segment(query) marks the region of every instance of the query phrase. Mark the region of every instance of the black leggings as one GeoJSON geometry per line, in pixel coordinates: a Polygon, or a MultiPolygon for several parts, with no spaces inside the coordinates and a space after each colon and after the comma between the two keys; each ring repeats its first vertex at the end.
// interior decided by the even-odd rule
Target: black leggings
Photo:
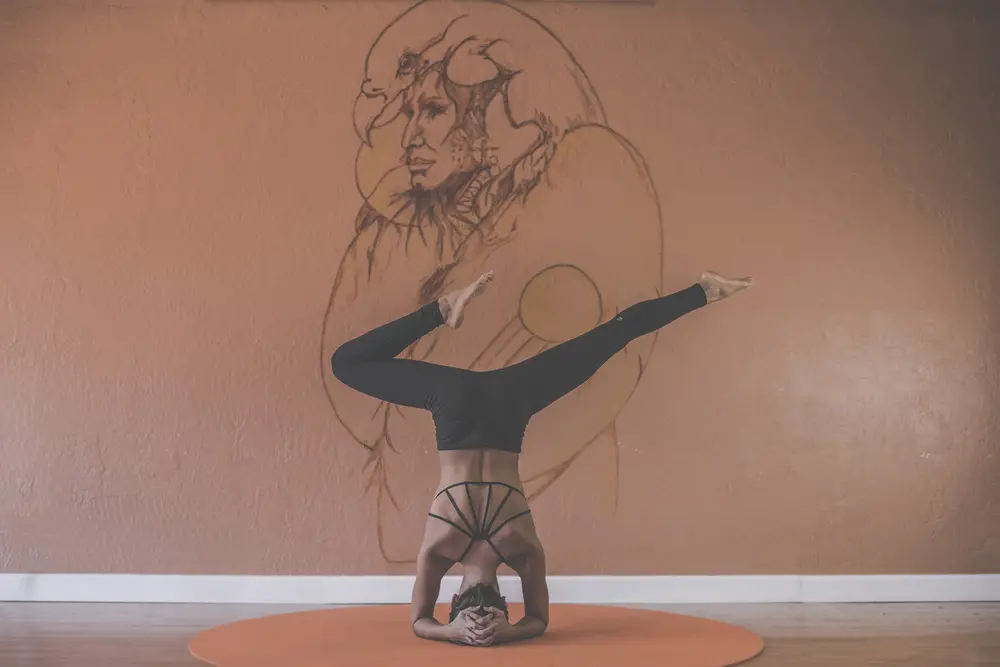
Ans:
{"type": "Polygon", "coordinates": [[[530,417],[581,385],[597,372],[602,365],[634,339],[654,331],[708,303],[703,288],[697,283],[681,291],[632,305],[613,318],[584,333],[514,365],[491,371],[475,371],[410,359],[395,358],[420,338],[444,323],[436,300],[405,316],[368,332],[338,348],[331,359],[333,373],[340,381],[358,391],[389,403],[430,410],[435,415],[439,449],[490,447],[520,451],[520,440],[530,417]]]}

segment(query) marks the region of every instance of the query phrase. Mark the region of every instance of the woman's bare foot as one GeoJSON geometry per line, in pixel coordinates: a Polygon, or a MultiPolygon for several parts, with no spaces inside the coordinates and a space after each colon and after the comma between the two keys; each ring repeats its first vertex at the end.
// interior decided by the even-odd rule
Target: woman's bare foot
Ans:
{"type": "Polygon", "coordinates": [[[753,278],[733,279],[726,278],[712,271],[706,271],[702,273],[699,283],[705,291],[708,303],[714,302],[731,295],[743,289],[750,287],[753,283],[753,278]]]}
{"type": "Polygon", "coordinates": [[[449,293],[438,299],[438,305],[446,324],[450,327],[457,329],[463,323],[465,308],[472,298],[481,294],[494,276],[493,271],[484,274],[475,282],[464,288],[449,293]]]}

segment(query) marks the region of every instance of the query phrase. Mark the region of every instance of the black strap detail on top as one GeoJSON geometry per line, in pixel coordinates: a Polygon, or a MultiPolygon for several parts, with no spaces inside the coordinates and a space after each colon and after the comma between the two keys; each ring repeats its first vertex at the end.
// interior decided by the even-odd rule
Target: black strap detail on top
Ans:
{"type": "Polygon", "coordinates": [[[460,482],[447,487],[437,494],[435,498],[445,493],[465,527],[451,520],[432,512],[427,513],[432,517],[440,520],[452,526],[471,539],[470,542],[456,562],[461,562],[476,541],[483,541],[487,542],[502,562],[506,564],[506,560],[491,540],[500,530],[515,519],[531,513],[530,509],[518,513],[501,522],[498,526],[493,527],[493,523],[499,516],[501,511],[513,492],[517,492],[524,498],[523,492],[508,484],[500,482],[460,482]],[[474,523],[469,521],[459,507],[450,490],[458,486],[464,486],[473,514],[474,523]],[[488,485],[488,491],[487,498],[481,520],[475,507],[470,488],[474,485],[488,485]],[[489,509],[492,499],[492,490],[494,485],[506,487],[508,491],[490,518],[489,509]]]}
{"type": "MultiPolygon", "coordinates": [[[[492,497],[492,490],[493,486],[491,484],[488,488],[487,500],[484,508],[483,517],[483,521],[482,532],[486,532],[486,518],[489,513],[489,508],[492,497]]],[[[467,490],[468,489],[468,485],[466,485],[467,490]]]]}
{"type": "Polygon", "coordinates": [[[471,537],[476,535],[478,531],[469,521],[462,512],[458,506],[457,503],[449,490],[446,494],[452,505],[458,514],[459,517],[465,525],[468,531],[465,533],[471,537]]]}
{"type": "Polygon", "coordinates": [[[486,539],[488,540],[493,537],[505,526],[509,523],[518,518],[525,515],[530,514],[530,510],[525,510],[521,512],[510,517],[503,522],[488,535],[486,539]]]}

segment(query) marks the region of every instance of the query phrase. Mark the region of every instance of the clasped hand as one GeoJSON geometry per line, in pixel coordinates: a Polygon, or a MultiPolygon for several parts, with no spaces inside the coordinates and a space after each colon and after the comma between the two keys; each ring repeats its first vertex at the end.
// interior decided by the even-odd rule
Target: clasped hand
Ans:
{"type": "Polygon", "coordinates": [[[495,643],[502,643],[508,639],[511,628],[502,610],[492,607],[479,608],[462,610],[449,625],[453,630],[453,642],[474,646],[488,646],[495,643]]]}

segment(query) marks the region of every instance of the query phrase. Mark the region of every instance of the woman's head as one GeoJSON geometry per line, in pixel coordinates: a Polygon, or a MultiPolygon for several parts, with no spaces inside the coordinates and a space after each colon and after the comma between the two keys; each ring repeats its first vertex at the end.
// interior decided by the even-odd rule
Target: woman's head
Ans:
{"type": "Polygon", "coordinates": [[[449,622],[454,621],[460,612],[466,609],[481,610],[487,607],[494,607],[503,611],[505,616],[509,619],[506,599],[489,583],[477,583],[453,596],[450,614],[449,622]]]}
{"type": "Polygon", "coordinates": [[[487,138],[486,109],[506,80],[502,74],[491,80],[467,86],[459,85],[449,80],[441,62],[428,68],[406,91],[402,105],[407,121],[402,137],[406,165],[410,172],[411,184],[415,189],[434,190],[450,181],[474,171],[483,164],[484,155],[481,148],[487,138]]]}

